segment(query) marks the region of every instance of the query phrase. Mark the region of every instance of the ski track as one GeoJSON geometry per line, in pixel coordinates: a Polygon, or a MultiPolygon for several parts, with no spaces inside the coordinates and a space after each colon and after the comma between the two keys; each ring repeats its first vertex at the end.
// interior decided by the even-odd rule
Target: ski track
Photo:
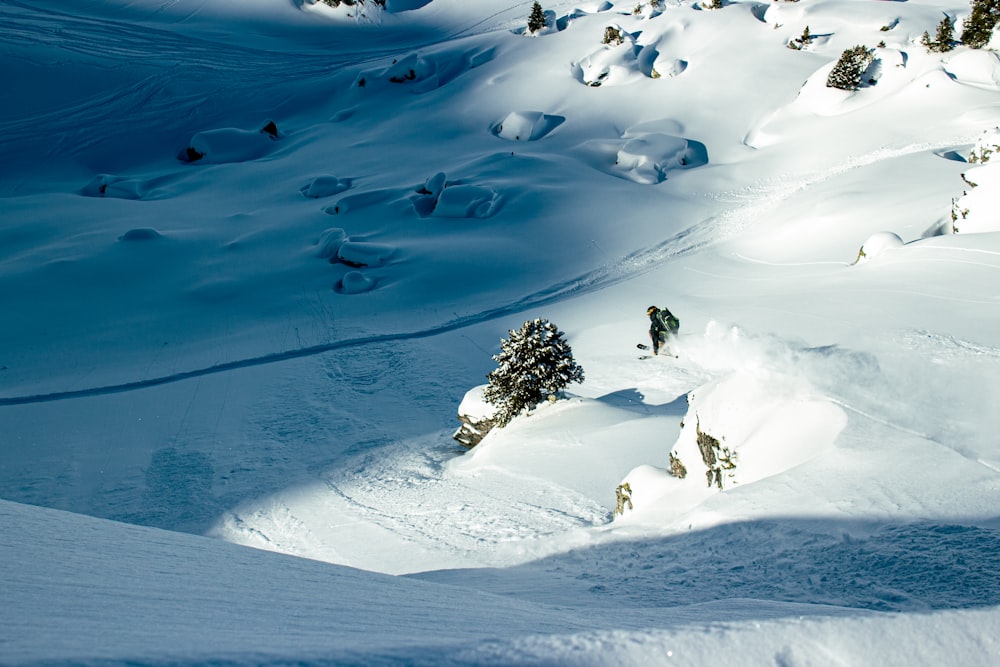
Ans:
{"type": "Polygon", "coordinates": [[[671,259],[687,255],[738,235],[747,229],[753,221],[782,201],[810,187],[848,171],[910,154],[942,149],[962,142],[957,140],[948,142],[911,144],[898,148],[882,148],[863,156],[851,158],[833,168],[803,177],[796,183],[778,186],[759,184],[732,193],[715,195],[718,200],[745,200],[743,204],[726,210],[678,233],[653,247],[638,251],[575,278],[552,285],[508,304],[460,317],[439,325],[415,331],[347,339],[239,360],[167,375],[117,384],[66,391],[22,396],[0,397],[0,406],[12,406],[105,395],[138,390],[229,371],[313,356],[337,350],[432,337],[508,316],[530,309],[600,290],[645,274],[671,259]]]}
{"type": "Polygon", "coordinates": [[[425,37],[390,48],[370,49],[361,45],[350,52],[280,52],[206,40],[140,24],[77,15],[9,0],[0,4],[0,21],[4,26],[4,40],[30,55],[30,48],[41,43],[82,56],[81,61],[112,58],[129,65],[129,72],[147,72],[140,80],[106,93],[99,93],[66,108],[43,114],[32,114],[0,123],[0,133],[6,138],[0,151],[15,163],[31,144],[44,143],[52,155],[77,154],[124,131],[155,127],[157,135],[169,130],[189,129],[193,116],[203,128],[227,122],[227,114],[207,108],[204,100],[216,97],[246,100],[244,113],[256,112],[261,118],[273,113],[273,101],[261,107],[257,99],[268,84],[296,80],[320,90],[341,70],[400,55],[400,50],[418,50],[448,41],[448,37],[429,31],[425,37]],[[128,125],[123,129],[119,116],[107,114],[108,103],[113,101],[118,108],[127,109],[128,125]]]}
{"type": "Polygon", "coordinates": [[[274,496],[265,503],[231,511],[223,518],[218,531],[225,538],[301,556],[363,567],[350,552],[372,548],[361,544],[339,551],[330,539],[325,539],[308,530],[312,523],[304,514],[314,514],[315,497],[323,498],[324,513],[320,524],[334,530],[345,525],[369,526],[392,537],[391,543],[401,543],[436,555],[422,560],[450,567],[498,567],[525,560],[523,554],[527,544],[536,550],[543,547],[533,540],[610,522],[609,510],[576,492],[522,475],[509,474],[496,470],[468,477],[450,473],[445,464],[455,456],[454,448],[440,445],[440,439],[421,439],[401,445],[396,443],[390,457],[383,447],[351,458],[324,479],[322,489],[312,492],[313,501],[299,507],[294,497],[274,496]],[[336,523],[350,516],[349,523],[336,523]]]}

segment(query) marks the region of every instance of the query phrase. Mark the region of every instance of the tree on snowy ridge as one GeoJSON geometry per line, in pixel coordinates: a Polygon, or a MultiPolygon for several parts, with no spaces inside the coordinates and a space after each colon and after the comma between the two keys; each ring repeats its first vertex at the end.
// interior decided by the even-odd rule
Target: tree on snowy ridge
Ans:
{"type": "Polygon", "coordinates": [[[953,50],[954,32],[954,24],[949,16],[945,15],[937,27],[935,39],[932,41],[928,32],[924,31],[921,42],[930,52],[947,52],[953,50]]]}
{"type": "Polygon", "coordinates": [[[529,33],[536,33],[546,27],[547,24],[543,9],[539,2],[536,0],[533,4],[529,15],[527,27],[529,33]]]}
{"type": "Polygon", "coordinates": [[[861,86],[864,73],[874,60],[874,51],[861,44],[845,50],[829,74],[826,86],[851,91],[855,91],[861,86]]]}
{"type": "Polygon", "coordinates": [[[584,371],[575,361],[570,347],[563,337],[563,333],[553,323],[541,318],[525,321],[519,331],[509,330],[509,338],[501,340],[501,352],[493,357],[499,367],[488,374],[489,383],[483,392],[484,400],[498,408],[494,417],[497,427],[503,427],[524,410],[535,406],[547,398],[554,400],[570,382],[583,382],[584,371]]]}
{"type": "Polygon", "coordinates": [[[972,0],[972,10],[970,16],[963,21],[963,31],[961,37],[962,43],[972,48],[983,48],[987,46],[992,36],[995,27],[1000,19],[1000,0],[972,0]]]}

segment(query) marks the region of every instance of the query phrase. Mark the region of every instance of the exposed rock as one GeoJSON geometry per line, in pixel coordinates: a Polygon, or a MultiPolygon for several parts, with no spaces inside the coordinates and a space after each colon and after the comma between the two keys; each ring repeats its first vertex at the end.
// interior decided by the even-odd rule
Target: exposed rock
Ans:
{"type": "Polygon", "coordinates": [[[469,390],[466,394],[458,409],[458,419],[461,423],[459,429],[453,434],[453,438],[466,448],[471,448],[479,444],[496,423],[494,417],[495,407],[485,401],[482,394],[487,385],[482,385],[469,390]]]}

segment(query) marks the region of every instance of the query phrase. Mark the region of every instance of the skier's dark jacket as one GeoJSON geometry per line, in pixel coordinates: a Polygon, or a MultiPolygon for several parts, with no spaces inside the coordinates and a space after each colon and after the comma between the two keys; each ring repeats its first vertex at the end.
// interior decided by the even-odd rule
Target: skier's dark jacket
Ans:
{"type": "Polygon", "coordinates": [[[658,351],[659,347],[666,343],[668,337],[672,335],[676,335],[679,329],[679,321],[667,308],[659,308],[651,306],[648,310],[651,323],[650,330],[650,337],[653,344],[654,353],[658,351]]]}

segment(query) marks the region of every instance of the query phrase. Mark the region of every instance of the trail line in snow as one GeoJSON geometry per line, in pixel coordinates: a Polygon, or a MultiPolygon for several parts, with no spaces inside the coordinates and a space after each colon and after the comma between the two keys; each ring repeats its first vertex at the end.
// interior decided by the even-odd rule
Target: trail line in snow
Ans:
{"type": "Polygon", "coordinates": [[[654,246],[637,251],[581,275],[542,289],[511,303],[457,318],[439,325],[413,331],[353,338],[226,362],[206,367],[117,384],[22,396],[0,397],[0,407],[40,403],[121,393],[164,385],[215,374],[313,356],[342,349],[432,337],[603,289],[647,273],[669,259],[684,256],[732,237],[744,230],[752,221],[781,201],[807,188],[850,170],[905,155],[948,147],[959,142],[947,142],[911,144],[895,149],[882,148],[865,155],[850,158],[830,169],[800,178],[798,182],[776,187],[749,185],[744,191],[762,193],[743,204],[709,217],[654,246]]]}

